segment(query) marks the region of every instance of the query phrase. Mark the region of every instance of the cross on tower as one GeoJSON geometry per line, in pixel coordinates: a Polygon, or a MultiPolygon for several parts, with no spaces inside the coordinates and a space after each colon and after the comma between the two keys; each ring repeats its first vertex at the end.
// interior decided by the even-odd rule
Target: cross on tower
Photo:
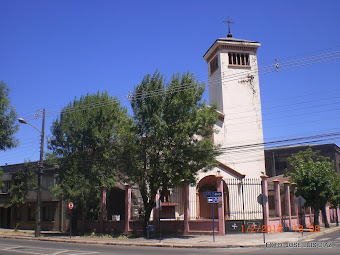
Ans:
{"type": "Polygon", "coordinates": [[[228,24],[228,33],[227,37],[230,38],[232,37],[232,34],[230,32],[230,24],[236,24],[234,22],[230,21],[229,16],[227,17],[227,21],[221,21],[228,24]]]}

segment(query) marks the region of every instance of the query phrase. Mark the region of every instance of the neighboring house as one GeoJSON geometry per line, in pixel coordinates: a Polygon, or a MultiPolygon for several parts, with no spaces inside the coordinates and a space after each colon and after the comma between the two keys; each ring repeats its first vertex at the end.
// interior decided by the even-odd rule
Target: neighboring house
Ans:
{"type": "MultiPolygon", "coordinates": [[[[17,227],[21,229],[35,229],[35,224],[36,204],[37,196],[36,191],[30,191],[25,203],[22,205],[16,205],[6,208],[10,201],[9,187],[13,184],[15,174],[21,169],[25,169],[25,163],[1,166],[3,173],[3,180],[4,184],[0,194],[0,227],[5,228],[13,228],[17,227]]],[[[41,218],[41,226],[42,230],[47,230],[64,231],[66,227],[65,220],[66,222],[66,216],[65,203],[53,196],[49,190],[49,188],[54,187],[56,183],[55,174],[55,168],[48,166],[44,166],[44,171],[42,179],[42,195],[41,218]]],[[[37,169],[38,165],[37,161],[28,163],[33,169],[37,169]]]]}
{"type": "Polygon", "coordinates": [[[330,158],[334,163],[334,170],[340,175],[340,149],[338,145],[331,143],[332,144],[309,145],[293,146],[283,147],[271,149],[265,149],[265,159],[266,173],[269,177],[283,175],[286,168],[290,172],[294,171],[292,167],[288,164],[288,158],[294,154],[295,154],[302,150],[306,150],[310,148],[314,151],[320,151],[320,155],[330,158]]]}
{"type": "MultiPolygon", "coordinates": [[[[0,228],[35,229],[36,204],[37,198],[36,191],[30,191],[24,205],[14,205],[10,207],[6,207],[10,202],[10,196],[9,189],[14,182],[14,178],[17,172],[21,169],[25,169],[25,163],[19,164],[0,166],[3,172],[3,186],[0,190],[0,228]]],[[[68,228],[69,216],[69,211],[67,207],[67,201],[63,201],[54,196],[49,189],[56,185],[56,169],[50,166],[44,165],[42,181],[42,195],[41,218],[41,229],[46,230],[66,232],[68,228]]],[[[125,188],[124,181],[126,177],[117,174],[117,179],[116,186],[108,190],[106,198],[106,218],[108,221],[119,222],[125,220],[125,188]]],[[[140,216],[142,211],[142,201],[138,188],[132,185],[131,198],[131,219],[136,220],[140,220],[140,216]]],[[[88,221],[85,222],[79,221],[78,230],[87,231],[86,225],[88,221]]],[[[38,162],[30,162],[29,165],[32,169],[38,169],[38,162]]],[[[119,224],[117,229],[113,229],[113,231],[119,231],[119,224]]],[[[77,225],[73,222],[74,228],[77,225]]]]}

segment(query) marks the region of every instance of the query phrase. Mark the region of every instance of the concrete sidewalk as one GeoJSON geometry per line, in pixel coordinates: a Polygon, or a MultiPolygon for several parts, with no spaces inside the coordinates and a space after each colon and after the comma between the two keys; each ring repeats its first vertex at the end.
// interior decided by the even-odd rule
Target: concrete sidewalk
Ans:
{"type": "MultiPolygon", "coordinates": [[[[135,238],[128,238],[124,236],[120,236],[115,238],[111,238],[107,236],[102,237],[80,236],[76,236],[70,237],[57,232],[52,232],[42,231],[42,238],[34,238],[34,231],[28,230],[21,230],[15,231],[11,229],[0,229],[0,238],[24,239],[61,242],[69,242],[87,244],[116,245],[141,246],[173,247],[192,248],[212,248],[253,247],[265,247],[264,239],[262,233],[228,234],[224,236],[215,235],[215,242],[213,242],[213,235],[193,235],[173,237],[166,237],[161,240],[157,239],[146,239],[141,237],[135,238]]],[[[298,232],[291,232],[273,233],[265,234],[265,239],[266,243],[281,243],[302,242],[307,239],[335,231],[340,229],[340,227],[336,227],[333,223],[329,229],[321,228],[319,232],[310,233],[309,231],[305,231],[303,234],[298,232]]]]}

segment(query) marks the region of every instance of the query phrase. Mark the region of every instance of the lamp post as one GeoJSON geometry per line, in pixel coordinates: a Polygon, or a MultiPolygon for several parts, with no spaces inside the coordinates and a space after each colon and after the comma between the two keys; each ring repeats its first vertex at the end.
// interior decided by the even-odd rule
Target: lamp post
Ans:
{"type": "Polygon", "coordinates": [[[40,160],[38,166],[39,167],[38,176],[38,181],[37,200],[36,211],[35,232],[35,237],[40,237],[41,235],[41,204],[42,184],[43,164],[44,147],[45,119],[45,109],[42,110],[43,115],[42,124],[42,129],[41,131],[33,125],[30,123],[21,118],[18,119],[19,122],[23,124],[27,124],[31,126],[37,130],[41,135],[40,160]]]}

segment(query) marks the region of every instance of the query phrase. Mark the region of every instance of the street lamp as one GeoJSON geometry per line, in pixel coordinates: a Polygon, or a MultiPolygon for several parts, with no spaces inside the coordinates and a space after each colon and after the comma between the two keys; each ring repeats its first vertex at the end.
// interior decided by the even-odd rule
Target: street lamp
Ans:
{"type": "Polygon", "coordinates": [[[21,118],[18,118],[19,123],[23,124],[27,124],[31,126],[37,130],[40,133],[41,137],[40,159],[38,166],[39,167],[38,178],[37,202],[36,208],[36,212],[35,233],[35,237],[40,237],[41,235],[41,198],[42,190],[41,188],[42,184],[43,164],[44,144],[45,123],[45,109],[41,112],[43,113],[42,124],[42,129],[41,131],[33,125],[30,123],[21,118]]]}

